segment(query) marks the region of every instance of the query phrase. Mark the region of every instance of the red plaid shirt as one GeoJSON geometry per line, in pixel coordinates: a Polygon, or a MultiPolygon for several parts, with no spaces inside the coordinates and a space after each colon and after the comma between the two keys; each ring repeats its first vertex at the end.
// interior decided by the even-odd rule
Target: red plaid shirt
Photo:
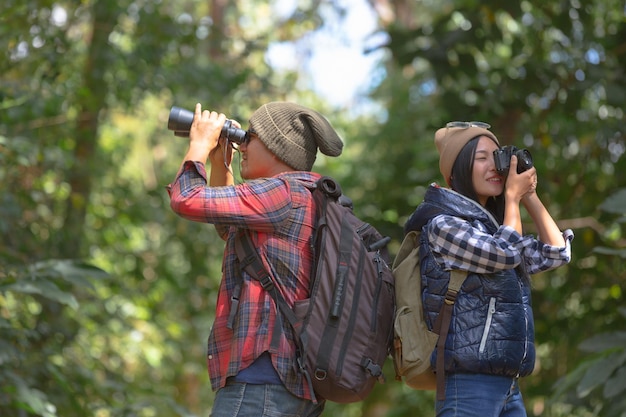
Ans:
{"type": "Polygon", "coordinates": [[[208,187],[204,164],[186,160],[172,185],[168,187],[173,211],[190,220],[214,224],[219,234],[226,242],[223,260],[223,274],[218,295],[216,317],[208,342],[207,360],[212,388],[216,390],[224,386],[227,378],[246,368],[265,351],[269,351],[274,366],[286,388],[296,396],[311,400],[307,383],[296,370],[294,341],[291,327],[286,320],[281,320],[281,332],[277,350],[270,347],[275,327],[276,308],[269,294],[261,288],[260,284],[243,271],[244,284],[233,330],[226,326],[231,307],[230,299],[238,279],[238,265],[234,242],[239,230],[246,229],[251,233],[252,240],[287,303],[292,306],[296,300],[308,298],[309,278],[312,265],[310,243],[314,225],[314,211],[312,195],[303,183],[313,184],[321,176],[310,172],[296,172],[284,173],[274,177],[254,180],[234,186],[208,187]]]}

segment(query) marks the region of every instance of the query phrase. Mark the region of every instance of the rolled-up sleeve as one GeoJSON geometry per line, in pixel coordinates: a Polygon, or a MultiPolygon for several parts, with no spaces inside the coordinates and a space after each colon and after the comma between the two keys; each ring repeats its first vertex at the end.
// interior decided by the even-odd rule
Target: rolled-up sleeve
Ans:
{"type": "Polygon", "coordinates": [[[456,217],[447,215],[441,215],[434,218],[428,228],[428,236],[431,247],[435,256],[445,269],[457,269],[480,273],[491,273],[505,269],[511,269],[522,263],[522,254],[518,248],[522,241],[522,236],[509,226],[501,226],[494,235],[480,231],[474,227],[468,222],[456,217]]]}
{"type": "Polygon", "coordinates": [[[241,228],[251,228],[257,231],[270,232],[289,217],[291,206],[291,192],[288,182],[279,178],[268,178],[261,180],[254,180],[239,185],[212,187],[207,185],[207,178],[204,166],[198,162],[186,161],[183,165],[174,182],[167,187],[170,198],[170,205],[173,211],[182,217],[192,221],[208,223],[221,226],[223,233],[229,225],[241,228]]]}
{"type": "Polygon", "coordinates": [[[571,243],[574,237],[572,230],[568,229],[563,232],[563,236],[565,241],[565,246],[554,246],[546,244],[538,240],[531,236],[525,236],[524,239],[530,243],[524,250],[524,256],[528,272],[533,274],[553,269],[571,262],[571,243]]]}
{"type": "Polygon", "coordinates": [[[555,268],[569,262],[571,258],[571,242],[573,235],[572,230],[566,230],[563,235],[567,244],[563,247],[556,247],[545,244],[530,235],[522,236],[510,226],[502,225],[493,235],[477,229],[465,220],[450,215],[441,215],[434,218],[428,228],[428,239],[436,260],[447,270],[458,269],[478,273],[492,273],[503,270],[517,267],[520,263],[524,262],[529,273],[533,274],[555,268]]]}

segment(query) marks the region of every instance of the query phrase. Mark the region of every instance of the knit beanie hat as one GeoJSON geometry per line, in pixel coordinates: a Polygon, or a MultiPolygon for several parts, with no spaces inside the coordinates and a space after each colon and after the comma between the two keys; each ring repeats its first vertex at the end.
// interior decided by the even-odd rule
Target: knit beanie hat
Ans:
{"type": "Polygon", "coordinates": [[[472,139],[479,136],[487,136],[493,139],[499,145],[497,137],[490,131],[481,127],[472,126],[468,127],[446,127],[438,129],[435,134],[435,144],[440,155],[439,168],[447,184],[449,185],[453,167],[458,155],[464,146],[472,139]]]}
{"type": "Polygon", "coordinates": [[[327,120],[318,112],[296,104],[287,102],[270,102],[262,106],[253,113],[249,120],[250,128],[273,154],[295,170],[310,171],[315,161],[318,147],[323,154],[330,156],[338,156],[342,153],[343,142],[327,120]]]}

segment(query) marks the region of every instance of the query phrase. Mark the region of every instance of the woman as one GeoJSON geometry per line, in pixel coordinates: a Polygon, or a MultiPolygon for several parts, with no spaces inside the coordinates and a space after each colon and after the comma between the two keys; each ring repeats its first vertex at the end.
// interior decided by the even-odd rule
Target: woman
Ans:
{"type": "MultiPolygon", "coordinates": [[[[433,184],[428,188],[424,200],[407,221],[405,231],[422,230],[421,249],[422,296],[427,323],[431,329],[435,327],[450,277],[450,270],[468,271],[457,298],[445,346],[445,400],[437,399],[437,416],[526,416],[525,409],[518,385],[518,378],[531,374],[535,363],[534,327],[531,303],[530,275],[569,263],[571,254],[570,242],[573,237],[571,230],[562,233],[536,193],[537,175],[534,166],[518,174],[516,156],[511,156],[509,173],[502,174],[497,171],[493,152],[501,148],[497,138],[490,130],[488,124],[479,122],[452,122],[435,133],[435,143],[440,155],[440,170],[450,189],[433,184]],[[538,233],[538,238],[522,235],[520,204],[529,213],[538,233]]],[[[430,359],[433,369],[437,358],[436,350],[430,359]]]]}

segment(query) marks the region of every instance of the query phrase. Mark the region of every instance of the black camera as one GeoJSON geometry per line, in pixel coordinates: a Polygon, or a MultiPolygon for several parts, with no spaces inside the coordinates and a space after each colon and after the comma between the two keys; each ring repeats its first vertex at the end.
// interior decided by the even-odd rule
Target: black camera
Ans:
{"type": "Polygon", "coordinates": [[[530,152],[526,149],[519,149],[514,146],[505,146],[494,151],[494,155],[496,170],[501,174],[506,175],[509,171],[511,158],[513,155],[517,156],[517,174],[521,173],[533,167],[533,161],[530,152]]]}
{"type": "MultiPolygon", "coordinates": [[[[170,112],[168,122],[168,130],[174,131],[175,136],[188,137],[189,133],[195,114],[194,112],[179,107],[173,106],[170,112]]],[[[249,134],[244,130],[238,128],[233,125],[231,120],[226,120],[226,121],[221,131],[220,137],[234,143],[239,144],[246,142],[249,134]]]]}

